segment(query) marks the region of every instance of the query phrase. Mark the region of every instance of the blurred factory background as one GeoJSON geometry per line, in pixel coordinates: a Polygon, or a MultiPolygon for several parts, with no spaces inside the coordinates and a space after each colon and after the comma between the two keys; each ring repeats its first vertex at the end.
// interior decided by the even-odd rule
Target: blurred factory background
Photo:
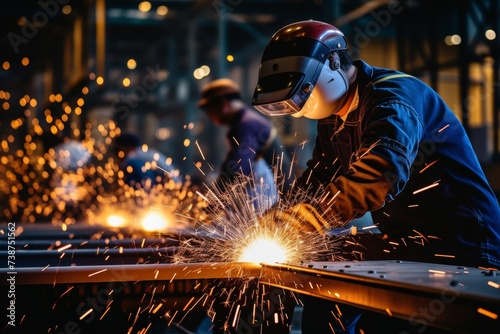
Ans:
{"type": "MultiPolygon", "coordinates": [[[[167,155],[183,174],[202,179],[210,175],[212,166],[217,166],[225,152],[224,131],[214,127],[196,106],[201,87],[211,79],[230,76],[242,86],[245,100],[249,103],[256,83],[260,58],[271,35],[282,26],[299,20],[312,19],[330,22],[345,32],[355,58],[361,58],[376,66],[396,68],[422,78],[441,94],[462,121],[496,192],[500,194],[500,178],[496,166],[500,161],[499,117],[500,111],[500,20],[500,0],[331,0],[154,0],[150,1],[130,0],[15,0],[0,3],[0,195],[2,220],[20,219],[29,205],[23,197],[42,191],[39,179],[48,177],[38,166],[46,163],[43,153],[48,149],[44,134],[49,133],[92,143],[91,152],[97,160],[106,163],[107,148],[117,129],[138,133],[147,145],[158,149],[167,155]]],[[[280,118],[274,120],[288,149],[295,152],[299,169],[310,154],[315,136],[315,123],[306,119],[280,118]]],[[[33,206],[34,211],[44,210],[33,206]]]]}
{"type": "MultiPolygon", "coordinates": [[[[247,273],[243,265],[231,273],[224,266],[215,272],[211,262],[205,270],[203,260],[218,261],[218,255],[232,256],[242,237],[226,244],[193,229],[204,212],[192,185],[211,180],[226,152],[225,130],[214,126],[197,105],[201,88],[214,78],[229,77],[241,85],[244,99],[249,105],[257,79],[260,56],[273,33],[289,23],[310,19],[332,23],[345,33],[354,57],[363,59],[372,65],[399,69],[423,79],[439,92],[463,123],[492,186],[500,198],[500,0],[30,0],[0,1],[0,243],[3,262],[1,292],[16,309],[17,323],[31,333],[68,331],[85,333],[144,332],[193,333],[189,325],[206,334],[207,315],[214,318],[214,309],[198,301],[210,291],[224,297],[224,304],[229,304],[224,291],[243,275],[251,282],[257,277],[269,283],[279,276],[282,285],[313,287],[321,293],[333,291],[341,303],[357,293],[362,306],[391,316],[362,326],[373,333],[394,322],[407,330],[418,312],[426,327],[411,328],[418,332],[434,333],[427,325],[462,333],[498,327],[498,272],[463,267],[442,269],[426,265],[416,266],[398,261],[385,266],[358,269],[338,262],[339,267],[305,263],[303,272],[270,266],[247,273]],[[125,186],[112,151],[113,140],[122,131],[137,133],[146,147],[163,152],[186,180],[182,186],[169,182],[147,190],[125,186]],[[58,156],[53,146],[67,139],[66,153],[58,156]],[[439,319],[432,324],[427,315],[439,319]]],[[[289,152],[294,154],[297,172],[303,168],[313,148],[317,123],[311,120],[283,117],[272,119],[289,152]]],[[[230,202],[245,199],[229,192],[230,202]]],[[[261,300],[266,309],[278,306],[261,300]]],[[[247,236],[246,224],[240,233],[247,236]]]]}

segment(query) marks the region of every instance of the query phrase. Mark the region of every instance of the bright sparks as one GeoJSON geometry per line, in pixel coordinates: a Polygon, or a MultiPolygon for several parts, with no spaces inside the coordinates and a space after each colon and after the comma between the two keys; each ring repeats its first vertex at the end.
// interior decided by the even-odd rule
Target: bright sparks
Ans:
{"type": "Polygon", "coordinates": [[[329,261],[339,259],[339,238],[329,238],[319,233],[299,231],[296,224],[280,220],[280,211],[288,209],[296,203],[308,200],[306,192],[294,194],[293,198],[286,198],[278,196],[270,184],[251,176],[240,175],[229,184],[208,188],[203,197],[208,206],[205,211],[206,217],[200,219],[196,232],[185,239],[181,239],[178,252],[175,256],[177,262],[226,262],[281,263],[296,264],[309,261],[329,261]]]}
{"type": "Polygon", "coordinates": [[[110,215],[107,219],[107,224],[112,227],[122,227],[125,225],[126,221],[122,216],[116,215],[110,215]]]}
{"type": "Polygon", "coordinates": [[[272,239],[265,238],[261,238],[250,242],[248,246],[244,249],[242,254],[239,260],[241,262],[264,263],[285,263],[288,259],[287,252],[286,248],[280,245],[280,242],[272,239]]]}
{"type": "Polygon", "coordinates": [[[168,224],[168,223],[165,217],[160,214],[153,212],[148,212],[150,213],[146,214],[141,223],[144,230],[149,232],[156,231],[161,231],[167,228],[168,224]]]}

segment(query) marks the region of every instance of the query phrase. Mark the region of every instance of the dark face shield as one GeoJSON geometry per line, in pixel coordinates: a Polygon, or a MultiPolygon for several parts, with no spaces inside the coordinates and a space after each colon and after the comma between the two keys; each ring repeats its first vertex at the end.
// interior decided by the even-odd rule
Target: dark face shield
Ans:
{"type": "Polygon", "coordinates": [[[325,59],[328,57],[328,50],[323,44],[313,40],[304,38],[297,41],[289,40],[277,42],[267,47],[262,59],[259,71],[259,79],[253,96],[252,105],[263,114],[270,116],[290,115],[299,112],[305,104],[311,93],[317,81],[323,67],[325,59]],[[313,52],[309,52],[312,48],[313,52]]]}
{"type": "Polygon", "coordinates": [[[253,100],[254,107],[262,113],[269,116],[289,115],[300,111],[305,102],[300,96],[304,94],[296,94],[304,80],[304,74],[302,73],[285,72],[265,77],[260,80],[256,88],[253,100]]]}

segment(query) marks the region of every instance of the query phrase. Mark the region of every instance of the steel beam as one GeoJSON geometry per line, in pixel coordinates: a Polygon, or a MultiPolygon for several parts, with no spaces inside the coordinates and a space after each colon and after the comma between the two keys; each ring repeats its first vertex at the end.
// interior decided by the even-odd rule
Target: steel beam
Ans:
{"type": "Polygon", "coordinates": [[[460,333],[470,333],[486,329],[498,328],[500,311],[500,291],[499,286],[500,272],[438,264],[396,261],[364,261],[360,262],[331,262],[306,264],[302,267],[286,265],[263,265],[260,283],[282,288],[303,294],[353,306],[406,320],[417,330],[427,325],[460,333]]]}
{"type": "Polygon", "coordinates": [[[171,264],[140,264],[109,266],[73,266],[40,268],[42,267],[20,268],[13,270],[1,269],[0,273],[2,284],[7,284],[8,277],[15,277],[15,283],[21,285],[67,284],[86,283],[123,282],[148,281],[196,280],[201,279],[225,279],[258,277],[261,268],[258,264],[246,263],[173,263],[171,264]]]}

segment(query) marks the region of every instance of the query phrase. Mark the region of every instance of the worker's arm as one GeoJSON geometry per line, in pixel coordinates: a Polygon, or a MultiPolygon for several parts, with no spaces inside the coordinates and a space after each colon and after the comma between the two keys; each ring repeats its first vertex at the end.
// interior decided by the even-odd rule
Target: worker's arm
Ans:
{"type": "Polygon", "coordinates": [[[266,223],[270,221],[278,225],[283,225],[285,224],[298,232],[306,233],[313,232],[325,233],[329,230],[340,226],[342,224],[334,219],[328,220],[323,217],[323,214],[319,208],[315,208],[312,204],[304,203],[298,203],[291,206],[278,205],[265,212],[262,218],[266,223]]]}

